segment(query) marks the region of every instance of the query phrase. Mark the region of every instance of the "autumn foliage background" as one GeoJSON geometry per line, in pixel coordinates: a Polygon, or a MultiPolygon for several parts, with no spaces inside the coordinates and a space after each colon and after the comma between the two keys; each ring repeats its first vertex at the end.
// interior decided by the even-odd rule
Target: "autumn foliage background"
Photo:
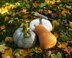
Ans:
{"type": "Polygon", "coordinates": [[[10,1],[12,0],[8,1],[10,0],[4,1],[2,0],[0,3],[0,58],[2,57],[3,58],[44,58],[48,57],[53,58],[72,58],[72,2],[65,1],[65,2],[58,0],[54,1],[56,0],[35,0],[37,1],[31,0],[25,0],[21,1],[21,0],[20,1],[14,0],[10,1]],[[39,46],[37,42],[36,45],[36,46],[30,49],[25,49],[17,47],[17,46],[14,42],[12,36],[13,38],[13,34],[18,27],[19,29],[19,27],[24,20],[26,20],[30,21],[38,17],[34,16],[34,14],[32,13],[37,12],[44,15],[48,17],[48,18],[51,22],[53,26],[53,28],[52,33],[56,36],[58,41],[56,45],[53,49],[51,49],[47,52],[43,51],[39,46]]]}

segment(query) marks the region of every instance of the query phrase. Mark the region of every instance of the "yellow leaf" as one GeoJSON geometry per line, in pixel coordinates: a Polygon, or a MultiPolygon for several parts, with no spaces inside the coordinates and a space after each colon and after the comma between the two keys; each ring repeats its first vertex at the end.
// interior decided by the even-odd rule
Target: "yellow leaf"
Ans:
{"type": "Polygon", "coordinates": [[[2,30],[6,28],[5,25],[1,25],[3,26],[0,26],[0,30],[2,30]]]}
{"type": "Polygon", "coordinates": [[[4,19],[5,22],[9,20],[9,17],[7,15],[4,19]]]}
{"type": "Polygon", "coordinates": [[[21,56],[25,56],[28,55],[28,50],[20,49],[20,54],[21,56]]]}
{"type": "Polygon", "coordinates": [[[11,4],[8,6],[12,9],[16,8],[16,6],[12,4],[11,4]]]}
{"type": "Polygon", "coordinates": [[[8,57],[9,58],[13,57],[13,52],[11,48],[7,49],[6,49],[4,53],[3,52],[2,57],[4,58],[8,57]]]}
{"type": "Polygon", "coordinates": [[[9,10],[12,9],[16,8],[16,6],[12,4],[8,5],[6,5],[1,7],[0,9],[0,13],[3,14],[8,13],[9,10]]]}
{"type": "Polygon", "coordinates": [[[56,32],[54,32],[55,37],[58,38],[59,34],[56,32]]]}
{"type": "Polygon", "coordinates": [[[45,2],[49,5],[54,5],[56,1],[54,0],[45,0],[45,2]]]}
{"type": "Polygon", "coordinates": [[[0,9],[0,14],[1,12],[1,7],[0,9]]]}
{"type": "Polygon", "coordinates": [[[25,7],[23,10],[22,8],[22,12],[26,14],[27,13],[27,9],[25,7]]]}
{"type": "Polygon", "coordinates": [[[35,47],[34,51],[37,53],[43,52],[42,51],[40,47],[39,47],[35,47]]]}
{"type": "Polygon", "coordinates": [[[51,14],[53,12],[50,10],[48,10],[48,13],[51,14]]]}
{"type": "Polygon", "coordinates": [[[58,42],[58,46],[56,47],[61,48],[67,48],[68,43],[67,45],[67,43],[62,43],[58,42]]]}
{"type": "Polygon", "coordinates": [[[56,0],[56,2],[61,2],[61,0],[56,0]]]}
{"type": "Polygon", "coordinates": [[[13,40],[13,38],[11,37],[6,37],[5,40],[7,42],[12,42],[13,40]]]}
{"type": "Polygon", "coordinates": [[[53,27],[53,29],[58,28],[60,25],[58,21],[54,20],[52,21],[53,27]]]}
{"type": "Polygon", "coordinates": [[[9,10],[12,8],[9,6],[4,6],[9,10]]]}
{"type": "Polygon", "coordinates": [[[70,14],[69,10],[63,9],[61,12],[62,15],[65,16],[68,14],[70,14]]]}
{"type": "Polygon", "coordinates": [[[69,21],[68,27],[69,26],[71,29],[72,27],[72,21],[69,21]]]}
{"type": "Polygon", "coordinates": [[[15,3],[16,6],[20,6],[20,3],[18,2],[15,3]]]}
{"type": "Polygon", "coordinates": [[[60,48],[61,48],[61,43],[59,41],[57,47],[60,48]]]}
{"type": "Polygon", "coordinates": [[[38,7],[39,5],[39,3],[35,2],[33,4],[34,7],[38,7]]]}
{"type": "Polygon", "coordinates": [[[61,46],[63,48],[67,48],[67,43],[62,43],[61,46]]]}
{"type": "Polygon", "coordinates": [[[4,58],[12,58],[9,56],[4,56],[6,57],[1,57],[4,58]]]}
{"type": "Polygon", "coordinates": [[[9,13],[8,12],[8,11],[7,7],[2,7],[1,10],[1,14],[9,13]]]}
{"type": "Polygon", "coordinates": [[[0,52],[3,53],[4,53],[4,51],[9,47],[7,47],[4,45],[0,45],[0,52]]]}

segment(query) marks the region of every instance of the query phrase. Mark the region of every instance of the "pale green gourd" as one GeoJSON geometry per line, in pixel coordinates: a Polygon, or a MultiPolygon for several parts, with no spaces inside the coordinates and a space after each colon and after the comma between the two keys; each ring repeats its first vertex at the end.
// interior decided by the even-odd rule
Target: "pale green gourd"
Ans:
{"type": "Polygon", "coordinates": [[[29,23],[26,22],[22,23],[21,27],[20,27],[15,31],[13,35],[14,41],[18,46],[19,47],[28,48],[32,47],[35,43],[36,40],[35,37],[36,36],[34,32],[29,28],[28,29],[28,24],[29,23]]]}

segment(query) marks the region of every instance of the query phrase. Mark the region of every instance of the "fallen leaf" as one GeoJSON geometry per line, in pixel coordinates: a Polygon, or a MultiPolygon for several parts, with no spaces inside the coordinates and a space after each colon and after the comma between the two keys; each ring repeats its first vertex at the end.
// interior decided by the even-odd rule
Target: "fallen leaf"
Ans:
{"type": "Polygon", "coordinates": [[[51,54],[51,58],[57,58],[56,54],[51,54]]]}
{"type": "Polygon", "coordinates": [[[70,13],[68,10],[64,9],[61,11],[61,13],[64,17],[65,16],[70,13]]]}
{"type": "Polygon", "coordinates": [[[52,14],[52,11],[50,10],[47,11],[49,12],[47,13],[52,14]]]}
{"type": "Polygon", "coordinates": [[[4,51],[9,47],[7,47],[3,44],[4,45],[0,45],[0,52],[3,53],[4,53],[4,51]]]}
{"type": "Polygon", "coordinates": [[[11,4],[8,6],[12,9],[16,8],[16,5],[12,4],[11,4]]]}
{"type": "Polygon", "coordinates": [[[38,2],[34,2],[33,5],[34,7],[38,7],[39,5],[39,3],[38,2]]]}
{"type": "Polygon", "coordinates": [[[39,47],[35,47],[34,50],[37,54],[38,53],[42,52],[41,48],[39,47]]]}
{"type": "Polygon", "coordinates": [[[54,29],[59,27],[60,25],[58,21],[54,20],[52,21],[53,29],[54,29]]]}
{"type": "Polygon", "coordinates": [[[67,48],[68,43],[67,45],[67,43],[62,43],[58,42],[58,46],[56,47],[61,48],[67,48]]]}
{"type": "Polygon", "coordinates": [[[25,7],[24,9],[23,7],[22,12],[26,14],[27,13],[27,9],[25,7]]]}
{"type": "Polygon", "coordinates": [[[13,52],[11,48],[7,48],[9,49],[6,49],[2,55],[3,58],[12,58],[13,56],[13,52]]]}
{"type": "Polygon", "coordinates": [[[5,22],[9,20],[9,17],[7,15],[4,19],[5,22]]]}
{"type": "Polygon", "coordinates": [[[1,12],[1,7],[0,9],[0,14],[1,12]]]}
{"type": "Polygon", "coordinates": [[[13,38],[11,37],[6,37],[5,40],[5,42],[12,42],[13,40],[13,38]]]}
{"type": "Polygon", "coordinates": [[[18,16],[22,16],[22,12],[18,12],[18,16]]]}
{"type": "Polygon", "coordinates": [[[72,52],[72,48],[65,48],[64,51],[68,53],[72,52]]]}
{"type": "Polygon", "coordinates": [[[50,57],[52,52],[50,51],[45,51],[46,58],[49,58],[50,57]]]}
{"type": "Polygon", "coordinates": [[[56,32],[54,32],[55,37],[58,38],[59,34],[56,32]]]}
{"type": "Polygon", "coordinates": [[[5,25],[1,25],[3,26],[0,26],[0,30],[2,30],[6,28],[5,25]]]}
{"type": "Polygon", "coordinates": [[[57,2],[61,2],[61,0],[54,0],[57,2]]]}
{"type": "Polygon", "coordinates": [[[45,0],[45,2],[49,5],[54,5],[56,1],[54,0],[45,0]]]}
{"type": "Polygon", "coordinates": [[[62,55],[59,51],[57,54],[53,54],[55,53],[51,54],[51,58],[62,58],[62,55]]]}
{"type": "Polygon", "coordinates": [[[72,9],[72,6],[70,6],[66,5],[67,10],[68,9],[72,9]]]}
{"type": "Polygon", "coordinates": [[[15,3],[16,6],[20,6],[20,3],[18,2],[15,3]]]}
{"type": "Polygon", "coordinates": [[[72,21],[69,21],[68,27],[69,26],[71,29],[72,27],[72,21]]]}
{"type": "Polygon", "coordinates": [[[57,58],[62,58],[62,55],[59,51],[57,54],[57,58]]]}
{"type": "Polygon", "coordinates": [[[8,11],[7,7],[2,7],[1,10],[1,14],[9,13],[8,12],[8,11]]]}
{"type": "Polygon", "coordinates": [[[27,56],[28,54],[28,50],[20,49],[20,55],[23,56],[27,56]]]}
{"type": "Polygon", "coordinates": [[[43,7],[47,5],[47,3],[41,3],[39,6],[42,8],[43,7]]]}
{"type": "Polygon", "coordinates": [[[14,52],[15,57],[21,56],[20,55],[20,51],[19,50],[21,49],[16,49],[14,52]]]}
{"type": "Polygon", "coordinates": [[[55,18],[59,16],[57,15],[59,14],[53,13],[51,14],[51,18],[55,18]]]}

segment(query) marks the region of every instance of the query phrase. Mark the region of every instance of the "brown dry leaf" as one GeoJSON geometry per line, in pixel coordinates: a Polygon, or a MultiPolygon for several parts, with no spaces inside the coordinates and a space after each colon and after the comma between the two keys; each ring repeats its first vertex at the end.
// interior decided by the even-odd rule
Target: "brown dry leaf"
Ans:
{"type": "Polygon", "coordinates": [[[23,56],[27,56],[28,54],[28,50],[20,49],[20,55],[23,56]]]}
{"type": "Polygon", "coordinates": [[[69,21],[68,27],[69,26],[71,29],[72,27],[72,21],[69,21]]]}
{"type": "Polygon", "coordinates": [[[12,58],[13,56],[13,52],[11,48],[7,48],[9,49],[6,49],[4,53],[2,55],[3,58],[12,58]]]}
{"type": "Polygon", "coordinates": [[[4,51],[9,47],[7,47],[4,45],[0,45],[0,52],[3,53],[4,53],[4,51]]]}
{"type": "Polygon", "coordinates": [[[70,52],[72,52],[72,48],[68,48],[70,52]]]}
{"type": "Polygon", "coordinates": [[[59,16],[57,15],[59,14],[53,13],[51,14],[51,18],[55,18],[59,16]]]}
{"type": "Polygon", "coordinates": [[[22,12],[20,12],[19,11],[18,16],[22,16],[22,12]]]}
{"type": "Polygon", "coordinates": [[[71,52],[72,52],[72,48],[65,48],[64,51],[68,53],[71,52]]]}
{"type": "Polygon", "coordinates": [[[5,25],[1,25],[3,26],[0,26],[0,30],[2,30],[6,28],[5,25]]]}
{"type": "Polygon", "coordinates": [[[5,40],[5,42],[12,42],[13,40],[13,38],[11,37],[6,37],[5,40]]]}
{"type": "Polygon", "coordinates": [[[67,48],[68,43],[67,45],[67,43],[62,43],[58,42],[58,46],[56,47],[61,48],[67,48]]]}

